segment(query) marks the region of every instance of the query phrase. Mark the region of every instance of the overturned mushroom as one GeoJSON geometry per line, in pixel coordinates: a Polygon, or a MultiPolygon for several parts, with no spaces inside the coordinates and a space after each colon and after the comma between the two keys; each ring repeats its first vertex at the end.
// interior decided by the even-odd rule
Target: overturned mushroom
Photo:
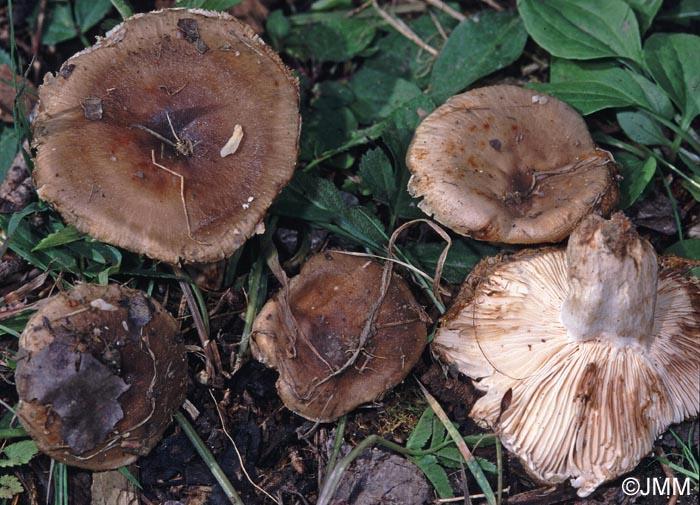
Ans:
{"type": "Polygon", "coordinates": [[[269,205],[291,178],[297,157],[300,126],[298,83],[280,59],[252,30],[229,15],[196,10],[175,9],[136,15],[110,31],[105,38],[66,61],[56,75],[47,75],[39,91],[41,106],[34,128],[36,157],[34,176],[39,195],[54,205],[66,220],[93,237],[170,263],[215,261],[230,254],[256,232],[269,205]]]}
{"type": "Polygon", "coordinates": [[[453,97],[427,117],[418,127],[407,154],[407,164],[412,173],[408,188],[413,196],[423,198],[419,205],[422,210],[458,233],[478,239],[499,242],[528,244],[559,241],[565,238],[582,218],[591,212],[610,213],[617,201],[614,163],[610,153],[596,148],[581,116],[564,102],[531,90],[505,84],[477,89],[453,97]]]}
{"type": "Polygon", "coordinates": [[[382,266],[373,261],[336,252],[327,252],[310,258],[298,275],[289,281],[288,294],[284,289],[264,306],[254,323],[251,343],[254,356],[267,365],[276,368],[280,375],[277,384],[279,395],[289,409],[310,420],[325,422],[334,420],[363,403],[377,400],[403,380],[419,358],[426,343],[425,315],[413,297],[405,281],[393,275],[386,290],[382,294],[382,266]]]}
{"type": "Polygon", "coordinates": [[[506,447],[519,457],[526,469],[541,481],[554,484],[570,477],[580,496],[587,496],[601,484],[633,469],[652,447],[655,438],[671,424],[698,414],[700,393],[700,281],[687,275],[691,263],[674,257],[657,258],[650,244],[639,237],[623,214],[615,214],[609,222],[597,216],[588,216],[571,236],[567,250],[549,249],[522,252],[510,257],[483,259],[468,279],[454,307],[445,315],[432,347],[440,358],[473,379],[485,395],[475,403],[469,415],[498,433],[506,447]]]}
{"type": "Polygon", "coordinates": [[[41,451],[66,464],[94,470],[112,469],[129,464],[148,452],[157,443],[175,411],[184,400],[187,381],[184,344],[178,339],[176,322],[159,304],[140,292],[114,285],[104,286],[81,284],[50,299],[29,321],[20,339],[20,350],[17,361],[16,382],[20,400],[18,410],[20,420],[41,451]]]}

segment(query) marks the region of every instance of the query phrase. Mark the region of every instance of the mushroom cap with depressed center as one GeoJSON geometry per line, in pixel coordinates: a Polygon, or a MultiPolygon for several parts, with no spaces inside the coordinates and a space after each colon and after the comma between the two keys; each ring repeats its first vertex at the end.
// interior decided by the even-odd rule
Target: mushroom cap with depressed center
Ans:
{"type": "Polygon", "coordinates": [[[141,292],[114,285],[79,284],[69,291],[52,297],[29,321],[20,338],[15,379],[20,400],[17,411],[20,421],[42,452],[63,463],[92,470],[107,470],[130,464],[149,452],[159,441],[173,414],[184,401],[187,383],[187,368],[185,348],[179,337],[177,323],[158,303],[141,292]]]}
{"type": "Polygon", "coordinates": [[[55,76],[48,73],[39,92],[41,107],[34,125],[36,155],[34,177],[40,197],[50,202],[74,227],[100,240],[168,262],[211,262],[231,254],[254,233],[270,204],[292,176],[297,158],[300,127],[298,83],[280,59],[250,28],[227,14],[195,10],[174,9],[136,15],[126,20],[90,48],[68,59],[55,76]]]}
{"type": "MultiPolygon", "coordinates": [[[[584,233],[572,235],[568,252],[552,248],[483,260],[468,278],[454,306],[444,317],[431,347],[441,360],[475,380],[476,387],[486,393],[473,406],[470,414],[479,424],[496,430],[504,444],[534,477],[546,483],[559,483],[570,477],[580,496],[587,496],[604,482],[632,470],[652,448],[655,438],[671,425],[698,414],[700,393],[700,281],[686,275],[692,263],[675,257],[661,257],[657,273],[648,271],[646,257],[655,260],[653,250],[622,222],[590,223],[592,216],[579,227],[584,233]],[[597,256],[597,263],[619,268],[608,268],[607,288],[591,295],[585,281],[585,270],[571,264],[572,258],[589,255],[592,247],[605,252],[597,256]],[[641,304],[622,314],[625,299],[647,299],[645,291],[654,292],[650,316],[641,304]],[[589,315],[590,304],[613,296],[620,297],[601,307],[595,318],[589,315]],[[609,234],[604,227],[618,228],[621,233],[609,234]],[[600,320],[608,321],[608,330],[599,326],[600,320]],[[563,317],[572,309],[575,317],[563,317]],[[636,265],[639,272],[627,272],[636,265]],[[650,281],[658,276],[658,284],[650,281]]],[[[597,278],[597,266],[593,266],[593,277],[597,278]]]]}
{"type": "Polygon", "coordinates": [[[299,275],[290,280],[288,294],[283,289],[265,305],[255,320],[251,336],[251,349],[256,359],[278,370],[277,390],[286,407],[309,420],[329,423],[363,403],[377,400],[403,380],[418,360],[425,346],[427,333],[424,312],[416,302],[405,281],[397,275],[392,276],[388,289],[369,328],[368,338],[354,361],[349,363],[359,345],[381,291],[383,266],[371,260],[330,251],[313,256],[305,263],[299,275]]]}
{"type": "Polygon", "coordinates": [[[607,214],[617,203],[614,162],[610,153],[596,148],[581,116],[564,102],[536,91],[509,85],[497,85],[476,89],[454,96],[428,116],[418,127],[407,152],[407,164],[412,174],[408,187],[411,194],[422,199],[418,207],[438,221],[460,234],[487,241],[528,244],[559,241],[565,238],[583,217],[592,212],[607,214]]]}

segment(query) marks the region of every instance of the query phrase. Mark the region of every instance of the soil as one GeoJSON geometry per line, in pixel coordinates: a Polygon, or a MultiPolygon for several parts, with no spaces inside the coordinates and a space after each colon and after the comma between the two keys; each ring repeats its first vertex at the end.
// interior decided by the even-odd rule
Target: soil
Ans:
{"type": "MultiPolygon", "coordinates": [[[[245,282],[220,290],[221,267],[195,272],[206,288],[204,292],[212,325],[210,333],[215,338],[223,367],[214,378],[205,366],[195,328],[176,281],[159,280],[154,283],[154,295],[179,320],[186,342],[190,346],[188,398],[191,422],[246,504],[268,503],[315,504],[331,454],[338,423],[313,424],[284,408],[275,389],[277,373],[254,361],[235,362],[246,306],[245,282]]],[[[416,382],[420,381],[432,393],[463,435],[483,433],[467,416],[477,394],[467,378],[444,371],[426,351],[411,375],[380,401],[358,408],[348,415],[341,456],[372,434],[403,446],[427,405],[416,382]]],[[[173,423],[153,451],[128,468],[143,488],[138,497],[142,504],[224,504],[230,502],[179,426],[173,423]]],[[[650,454],[632,473],[602,487],[587,499],[578,499],[569,484],[546,488],[532,481],[515,458],[505,453],[503,464],[504,503],[521,505],[552,504],[602,505],[606,504],[685,505],[698,503],[698,489],[676,500],[668,496],[626,497],[621,486],[625,478],[634,477],[644,484],[649,479],[665,479],[668,471],[650,454]]],[[[333,503],[437,503],[431,487],[416,468],[386,449],[376,448],[366,451],[359,463],[351,467],[333,503]]],[[[0,260],[0,291],[3,319],[17,309],[38,304],[57,288],[51,279],[8,251],[0,260]]],[[[627,212],[658,249],[670,245],[675,227],[668,198],[660,191],[651,194],[627,212]]],[[[28,464],[6,470],[20,478],[25,490],[13,504],[44,504],[51,493],[51,459],[39,454],[28,464]]],[[[0,212],[11,213],[25,206],[31,196],[22,166],[24,161],[18,157],[7,181],[0,189],[0,212]]],[[[40,46],[28,75],[37,86],[46,71],[55,71],[62,61],[82,47],[76,39],[54,47],[40,46]]],[[[46,2],[31,0],[15,0],[15,39],[25,61],[30,61],[36,38],[26,19],[46,2]]],[[[7,356],[18,348],[16,339],[7,335],[0,337],[0,397],[8,406],[17,404],[14,380],[7,356]]],[[[283,5],[279,0],[247,0],[238,6],[238,14],[261,32],[268,12],[283,5]]],[[[91,503],[92,472],[69,467],[68,476],[70,503],[91,503]]],[[[673,186],[687,222],[697,221],[697,205],[680,187],[673,186]]],[[[698,447],[699,422],[692,420],[672,428],[684,441],[691,437],[694,447],[698,447]]],[[[680,446],[668,432],[656,442],[656,454],[679,454],[680,446]]],[[[285,244],[295,235],[293,227],[280,227],[275,238],[284,261],[290,259],[285,244]]],[[[461,469],[448,474],[455,490],[479,488],[461,469]]],[[[0,7],[0,46],[9,47],[10,33],[7,7],[0,7]]],[[[317,232],[311,248],[347,247],[346,243],[317,232]]],[[[169,5],[166,0],[141,0],[134,3],[138,12],[169,5]]],[[[477,455],[495,463],[497,456],[494,446],[477,450],[477,455]]],[[[129,287],[146,288],[149,280],[133,279],[129,287]]],[[[492,487],[497,488],[496,476],[488,474],[492,487]]],[[[270,283],[270,294],[280,287],[270,283]]],[[[484,503],[474,496],[471,503],[484,503]]],[[[468,497],[456,503],[470,503],[468,497]]]]}

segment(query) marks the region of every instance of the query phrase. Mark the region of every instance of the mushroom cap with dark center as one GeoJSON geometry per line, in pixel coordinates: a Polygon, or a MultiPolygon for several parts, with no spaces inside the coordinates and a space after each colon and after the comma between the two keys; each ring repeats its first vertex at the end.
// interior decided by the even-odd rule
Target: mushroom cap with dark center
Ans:
{"type": "Polygon", "coordinates": [[[352,364],[348,363],[357,349],[372,312],[372,307],[380,296],[383,266],[371,260],[335,252],[326,252],[314,256],[305,263],[299,275],[289,280],[289,292],[285,302],[284,289],[265,305],[256,319],[252,333],[252,350],[256,359],[276,369],[280,375],[277,386],[280,397],[289,409],[310,420],[325,422],[334,420],[363,403],[377,400],[403,380],[418,360],[425,346],[427,332],[423,310],[416,302],[405,281],[396,275],[392,276],[387,292],[370,327],[369,337],[352,364]]]}
{"type": "Polygon", "coordinates": [[[57,208],[67,221],[95,238],[169,262],[210,262],[229,255],[254,233],[268,207],[292,176],[297,158],[300,126],[298,84],[282,61],[250,28],[224,13],[176,9],[136,15],[117,26],[90,48],[68,59],[56,75],[47,75],[39,91],[41,106],[34,128],[36,155],[34,176],[39,195],[57,208]]]}
{"type": "Polygon", "coordinates": [[[114,285],[106,286],[81,284],[50,299],[29,321],[20,338],[16,375],[16,383],[20,400],[17,412],[22,423],[41,451],[63,463],[93,470],[113,469],[132,463],[154,447],[169,424],[173,414],[184,401],[187,383],[187,365],[184,345],[179,338],[176,322],[158,303],[141,292],[114,285]]]}
{"type": "MultiPolygon", "coordinates": [[[[588,275],[572,263],[572,236],[568,251],[552,248],[524,251],[512,256],[484,259],[471,273],[451,310],[444,316],[431,348],[442,361],[475,380],[474,385],[484,393],[469,413],[480,425],[496,430],[504,444],[539,481],[556,484],[570,477],[580,496],[590,495],[600,484],[632,470],[651,449],[657,436],[671,425],[698,414],[700,393],[700,281],[686,274],[693,263],[674,257],[661,257],[658,272],[644,272],[643,286],[635,285],[637,273],[608,269],[607,287],[617,289],[601,290],[601,302],[609,295],[609,314],[574,313],[572,325],[562,314],[573,305],[586,306],[592,299],[589,288],[581,288],[580,276],[588,275]],[[650,316],[641,305],[624,313],[615,312],[640,292],[649,290],[655,294],[650,316]],[[622,329],[599,327],[601,318],[622,329]],[[584,326],[595,330],[589,334],[580,331],[584,326]]],[[[651,247],[617,218],[598,226],[589,216],[578,230],[586,231],[577,238],[584,251],[599,238],[594,235],[606,227],[623,229],[617,236],[604,236],[600,242],[610,249],[598,259],[600,264],[617,264],[616,255],[633,269],[656,257],[651,247]]]]}
{"type": "Polygon", "coordinates": [[[536,91],[509,85],[498,85],[473,90],[453,97],[427,117],[418,127],[407,153],[407,164],[412,174],[408,187],[413,196],[422,198],[419,208],[458,233],[481,240],[526,244],[559,241],[566,237],[584,216],[594,211],[606,214],[613,209],[617,201],[614,163],[610,153],[596,148],[581,116],[564,102],[536,91]]]}

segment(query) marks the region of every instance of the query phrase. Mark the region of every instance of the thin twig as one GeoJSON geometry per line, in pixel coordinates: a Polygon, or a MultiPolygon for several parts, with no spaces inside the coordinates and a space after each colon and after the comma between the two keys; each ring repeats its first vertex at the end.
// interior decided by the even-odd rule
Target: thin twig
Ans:
{"type": "MultiPolygon", "coordinates": [[[[451,7],[440,0],[423,0],[428,4],[442,11],[461,22],[465,20],[467,16],[465,16],[451,7]]],[[[499,9],[502,10],[502,8],[499,9]]]]}
{"type": "Polygon", "coordinates": [[[427,52],[434,56],[436,56],[440,53],[435,49],[424,41],[401,20],[392,16],[379,7],[376,0],[372,0],[372,6],[382,18],[385,21],[400,33],[409,40],[427,52]]]}
{"type": "Polygon", "coordinates": [[[503,11],[504,7],[499,4],[496,0],[480,0],[484,3],[488,5],[497,11],[503,11]]]}

